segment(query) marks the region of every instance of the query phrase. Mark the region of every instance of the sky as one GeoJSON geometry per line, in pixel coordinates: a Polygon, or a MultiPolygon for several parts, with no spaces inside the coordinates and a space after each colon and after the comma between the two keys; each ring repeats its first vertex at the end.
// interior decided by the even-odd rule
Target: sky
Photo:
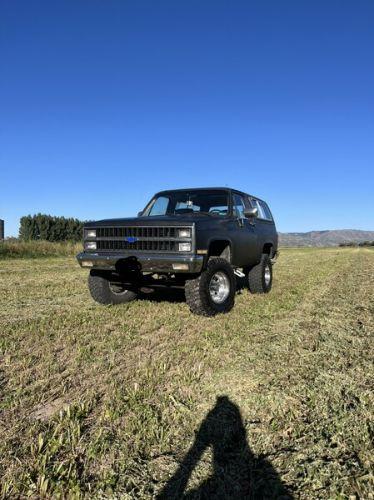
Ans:
{"type": "Polygon", "coordinates": [[[39,212],[88,220],[135,215],[159,189],[206,186],[230,186],[253,194],[268,201],[280,232],[351,228],[374,230],[374,2],[370,0],[262,0],[254,1],[192,0],[168,1],[90,0],[38,1],[0,0],[0,218],[5,219],[6,236],[17,235],[20,216],[39,212]]]}

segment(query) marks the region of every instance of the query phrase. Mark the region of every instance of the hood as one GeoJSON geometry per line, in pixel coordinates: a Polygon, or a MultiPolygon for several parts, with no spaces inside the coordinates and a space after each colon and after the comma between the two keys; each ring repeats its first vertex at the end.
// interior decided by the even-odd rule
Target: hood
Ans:
{"type": "Polygon", "coordinates": [[[84,226],[85,228],[104,227],[145,226],[170,226],[191,225],[196,222],[209,219],[209,220],[218,219],[218,217],[202,214],[188,214],[169,216],[161,216],[143,217],[125,218],[109,219],[87,222],[84,226]]]}

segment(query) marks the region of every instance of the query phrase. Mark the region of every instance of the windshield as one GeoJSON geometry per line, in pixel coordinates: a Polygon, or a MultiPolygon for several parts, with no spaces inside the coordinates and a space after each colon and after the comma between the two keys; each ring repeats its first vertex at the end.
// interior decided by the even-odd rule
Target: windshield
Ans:
{"type": "Polygon", "coordinates": [[[184,191],[165,192],[155,197],[146,208],[143,215],[146,216],[180,215],[192,213],[206,213],[219,216],[227,216],[229,207],[228,204],[229,203],[228,192],[221,190],[188,190],[184,191]]]}

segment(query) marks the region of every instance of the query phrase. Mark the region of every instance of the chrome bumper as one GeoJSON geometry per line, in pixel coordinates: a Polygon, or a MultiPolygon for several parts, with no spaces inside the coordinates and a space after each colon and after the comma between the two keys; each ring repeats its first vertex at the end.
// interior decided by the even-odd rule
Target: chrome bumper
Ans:
{"type": "Polygon", "coordinates": [[[175,254],[165,255],[146,253],[148,254],[114,253],[97,254],[97,253],[82,252],[77,255],[77,262],[83,267],[105,270],[116,270],[116,265],[118,261],[131,257],[135,257],[141,266],[140,272],[167,272],[173,273],[177,272],[192,273],[197,273],[201,271],[205,257],[198,255],[181,255],[175,254]],[[188,269],[178,270],[173,268],[173,264],[184,264],[188,265],[188,269]]]}

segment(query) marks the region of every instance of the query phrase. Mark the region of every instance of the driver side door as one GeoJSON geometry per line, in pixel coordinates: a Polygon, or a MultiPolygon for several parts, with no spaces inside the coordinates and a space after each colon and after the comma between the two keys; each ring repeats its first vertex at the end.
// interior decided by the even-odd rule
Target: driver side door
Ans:
{"type": "Polygon", "coordinates": [[[233,257],[232,262],[234,266],[243,267],[256,264],[258,255],[258,239],[256,229],[256,219],[249,219],[245,217],[244,212],[246,207],[244,197],[237,193],[233,193],[232,198],[233,223],[232,227],[233,257]]]}

